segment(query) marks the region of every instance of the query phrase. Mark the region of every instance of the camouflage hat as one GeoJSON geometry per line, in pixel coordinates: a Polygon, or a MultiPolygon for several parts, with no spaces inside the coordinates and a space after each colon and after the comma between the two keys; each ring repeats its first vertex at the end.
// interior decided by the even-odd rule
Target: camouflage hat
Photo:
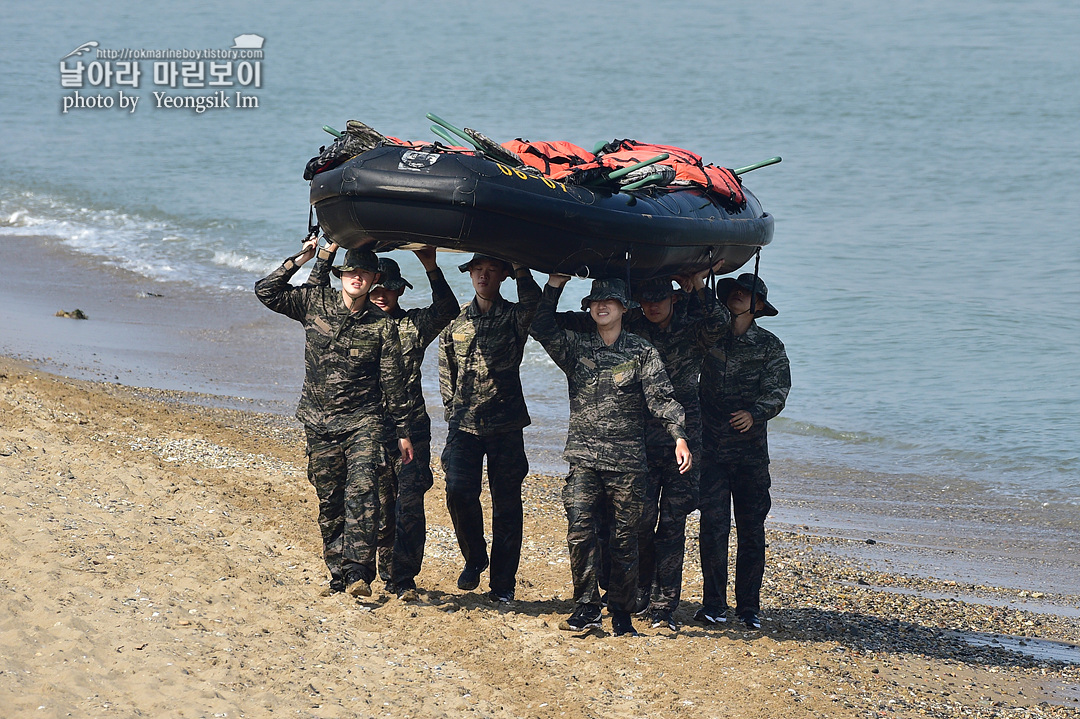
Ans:
{"type": "Polygon", "coordinates": [[[631,299],[625,282],[619,278],[593,280],[590,293],[582,299],[582,310],[588,311],[590,302],[611,299],[615,299],[620,301],[626,309],[632,309],[640,306],[631,299]]]}
{"type": "Polygon", "coordinates": [[[399,291],[406,287],[413,290],[413,286],[401,276],[400,267],[396,261],[388,257],[380,257],[378,260],[378,270],[381,275],[379,284],[388,290],[393,291],[399,291]]]}
{"type": "Polygon", "coordinates": [[[776,316],[778,311],[767,299],[768,289],[762,279],[751,273],[743,273],[737,278],[724,278],[718,281],[716,285],[717,298],[726,303],[728,296],[735,286],[741,287],[749,293],[753,292],[764,302],[764,308],[754,316],[776,316]]]}
{"type": "Polygon", "coordinates": [[[504,264],[507,274],[513,274],[513,267],[511,263],[505,260],[489,255],[479,253],[475,253],[469,261],[458,266],[459,271],[463,273],[470,272],[472,264],[481,261],[487,261],[504,264]]]}
{"type": "Polygon", "coordinates": [[[670,279],[660,278],[656,278],[650,280],[644,281],[636,285],[634,289],[634,297],[639,301],[652,302],[656,302],[664,300],[677,292],[673,287],[670,279]]]}
{"type": "Polygon", "coordinates": [[[379,272],[379,260],[372,250],[364,248],[348,249],[342,264],[331,268],[334,274],[340,278],[341,272],[360,271],[379,272]]]}

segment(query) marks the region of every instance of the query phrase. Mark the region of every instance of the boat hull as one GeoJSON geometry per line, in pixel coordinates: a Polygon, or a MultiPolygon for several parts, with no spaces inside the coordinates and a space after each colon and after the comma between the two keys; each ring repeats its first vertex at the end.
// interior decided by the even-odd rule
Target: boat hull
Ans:
{"type": "Polygon", "coordinates": [[[360,155],[335,168],[316,175],[311,184],[311,201],[324,234],[344,248],[370,246],[377,251],[429,245],[444,249],[489,254],[528,266],[534,270],[595,277],[628,275],[635,280],[698,271],[724,259],[723,273],[735,271],[772,239],[774,221],[750,192],[745,191],[747,202],[737,213],[723,209],[700,190],[616,192],[570,185],[516,170],[475,155],[422,152],[399,146],[383,146],[360,155]]]}

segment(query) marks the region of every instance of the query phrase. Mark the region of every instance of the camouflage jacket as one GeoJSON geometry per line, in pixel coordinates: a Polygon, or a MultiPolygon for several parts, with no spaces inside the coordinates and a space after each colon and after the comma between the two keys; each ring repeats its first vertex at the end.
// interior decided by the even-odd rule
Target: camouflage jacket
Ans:
{"type": "MultiPolygon", "coordinates": [[[[701,429],[699,394],[699,375],[705,355],[719,340],[728,328],[731,319],[730,312],[708,289],[702,289],[690,294],[680,293],[680,299],[674,306],[674,314],[667,328],[663,329],[648,320],[640,309],[630,310],[624,317],[624,328],[644,338],[659,352],[674,390],[674,398],[684,407],[687,433],[692,440],[691,447],[697,446],[700,441],[701,429]]],[[[674,442],[664,424],[650,415],[646,428],[647,445],[653,454],[653,448],[662,448],[663,459],[667,459],[674,442]]],[[[579,331],[592,331],[595,324],[588,312],[569,312],[557,314],[560,325],[579,331]]]]}
{"type": "Polygon", "coordinates": [[[560,327],[555,311],[562,289],[546,285],[530,332],[567,376],[570,404],[570,418],[564,457],[570,464],[611,471],[647,471],[645,427],[647,413],[660,421],[672,439],[686,439],[684,408],[674,398],[674,391],[657,350],[643,338],[624,330],[612,345],[606,345],[594,327],[587,332],[560,327]]]}
{"type": "Polygon", "coordinates": [[[531,424],[522,391],[519,370],[528,333],[541,294],[540,288],[528,272],[517,279],[518,303],[511,303],[498,296],[488,313],[481,313],[475,299],[462,307],[460,313],[440,335],[439,354],[439,373],[440,387],[449,433],[459,430],[482,436],[520,429],[531,424]]]}
{"type": "MultiPolygon", "coordinates": [[[[405,310],[400,307],[390,315],[398,327],[407,386],[410,436],[413,440],[430,439],[430,422],[423,393],[421,379],[421,367],[426,349],[446,326],[458,315],[459,308],[456,298],[440,268],[427,273],[432,292],[432,304],[428,307],[405,310]]],[[[334,253],[320,253],[306,284],[311,285],[329,285],[330,268],[334,259],[334,253]]],[[[388,431],[389,436],[393,437],[393,431],[388,431]]]]}
{"type": "Polygon", "coordinates": [[[364,429],[383,437],[387,414],[398,438],[409,437],[408,406],[399,336],[395,323],[381,310],[369,302],[358,312],[350,312],[344,305],[341,292],[328,286],[290,286],[289,280],[297,268],[290,259],[256,284],[255,291],[260,301],[269,308],[302,323],[306,333],[305,360],[305,379],[296,413],[297,419],[316,431],[335,434],[364,429]]]}
{"type": "Polygon", "coordinates": [[[782,343],[775,335],[759,327],[755,321],[743,335],[737,337],[729,330],[715,347],[706,355],[702,368],[700,393],[703,424],[703,444],[709,453],[721,459],[768,463],[767,421],[780,413],[784,407],[791,385],[789,361],[782,343]],[[755,424],[746,432],[742,434],[730,426],[731,413],[744,409],[752,415],[755,424]]]}

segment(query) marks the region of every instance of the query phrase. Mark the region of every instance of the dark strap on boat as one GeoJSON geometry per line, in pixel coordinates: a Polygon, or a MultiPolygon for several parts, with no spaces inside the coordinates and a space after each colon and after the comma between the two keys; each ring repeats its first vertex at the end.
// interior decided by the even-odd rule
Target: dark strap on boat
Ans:
{"type": "Polygon", "coordinates": [[[301,242],[305,242],[318,236],[319,230],[319,224],[314,219],[314,206],[309,204],[308,232],[303,241],[301,242]]]}
{"type": "Polygon", "coordinates": [[[759,246],[755,253],[755,260],[754,277],[750,297],[751,307],[750,309],[752,316],[756,316],[756,291],[759,281],[759,275],[760,255],[761,249],[759,246]]]}

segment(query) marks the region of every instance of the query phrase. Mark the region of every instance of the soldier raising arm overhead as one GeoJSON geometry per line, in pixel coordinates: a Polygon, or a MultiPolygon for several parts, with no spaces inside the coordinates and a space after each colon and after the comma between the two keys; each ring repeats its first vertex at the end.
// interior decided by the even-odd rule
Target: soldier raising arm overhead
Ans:
{"type": "Polygon", "coordinates": [[[269,308],[302,323],[306,334],[304,383],[296,415],[306,428],[309,478],[319,496],[319,522],[324,544],[324,557],[331,575],[329,592],[346,591],[355,596],[370,596],[375,569],[375,536],[378,511],[375,470],[381,462],[383,437],[389,416],[403,463],[412,460],[403,365],[397,327],[385,313],[368,300],[368,292],[378,277],[378,260],[370,250],[350,249],[342,266],[331,268],[342,280],[341,292],[324,285],[291,286],[288,279],[316,253],[316,241],[311,240],[301,253],[286,259],[283,265],[255,284],[256,296],[269,308]]]}
{"type": "Polygon", "coordinates": [[[581,302],[595,324],[589,332],[561,329],[554,312],[567,277],[552,275],[544,289],[531,332],[567,376],[570,401],[570,421],[564,457],[572,467],[562,494],[568,519],[568,541],[577,607],[561,628],[576,631],[600,625],[600,592],[598,584],[597,513],[609,511],[614,518],[611,530],[612,568],[608,595],[615,635],[636,634],[629,615],[637,594],[637,534],[646,472],[645,435],[645,412],[659,418],[675,441],[674,461],[683,473],[693,465],[685,431],[683,407],[673,399],[673,390],[657,351],[645,340],[622,329],[623,314],[633,305],[622,279],[594,280],[591,293],[581,302]]]}
{"type": "Polygon", "coordinates": [[[458,269],[469,274],[476,296],[440,335],[439,356],[440,387],[449,432],[441,459],[446,479],[447,504],[465,564],[457,582],[460,590],[475,590],[488,561],[480,499],[485,455],[492,506],[492,537],[489,599],[502,603],[513,600],[523,535],[522,483],[528,472],[522,429],[530,423],[518,371],[541,290],[527,268],[514,266],[498,258],[477,254],[458,269]],[[510,303],[500,295],[500,286],[512,273],[517,279],[518,303],[510,303]]]}

